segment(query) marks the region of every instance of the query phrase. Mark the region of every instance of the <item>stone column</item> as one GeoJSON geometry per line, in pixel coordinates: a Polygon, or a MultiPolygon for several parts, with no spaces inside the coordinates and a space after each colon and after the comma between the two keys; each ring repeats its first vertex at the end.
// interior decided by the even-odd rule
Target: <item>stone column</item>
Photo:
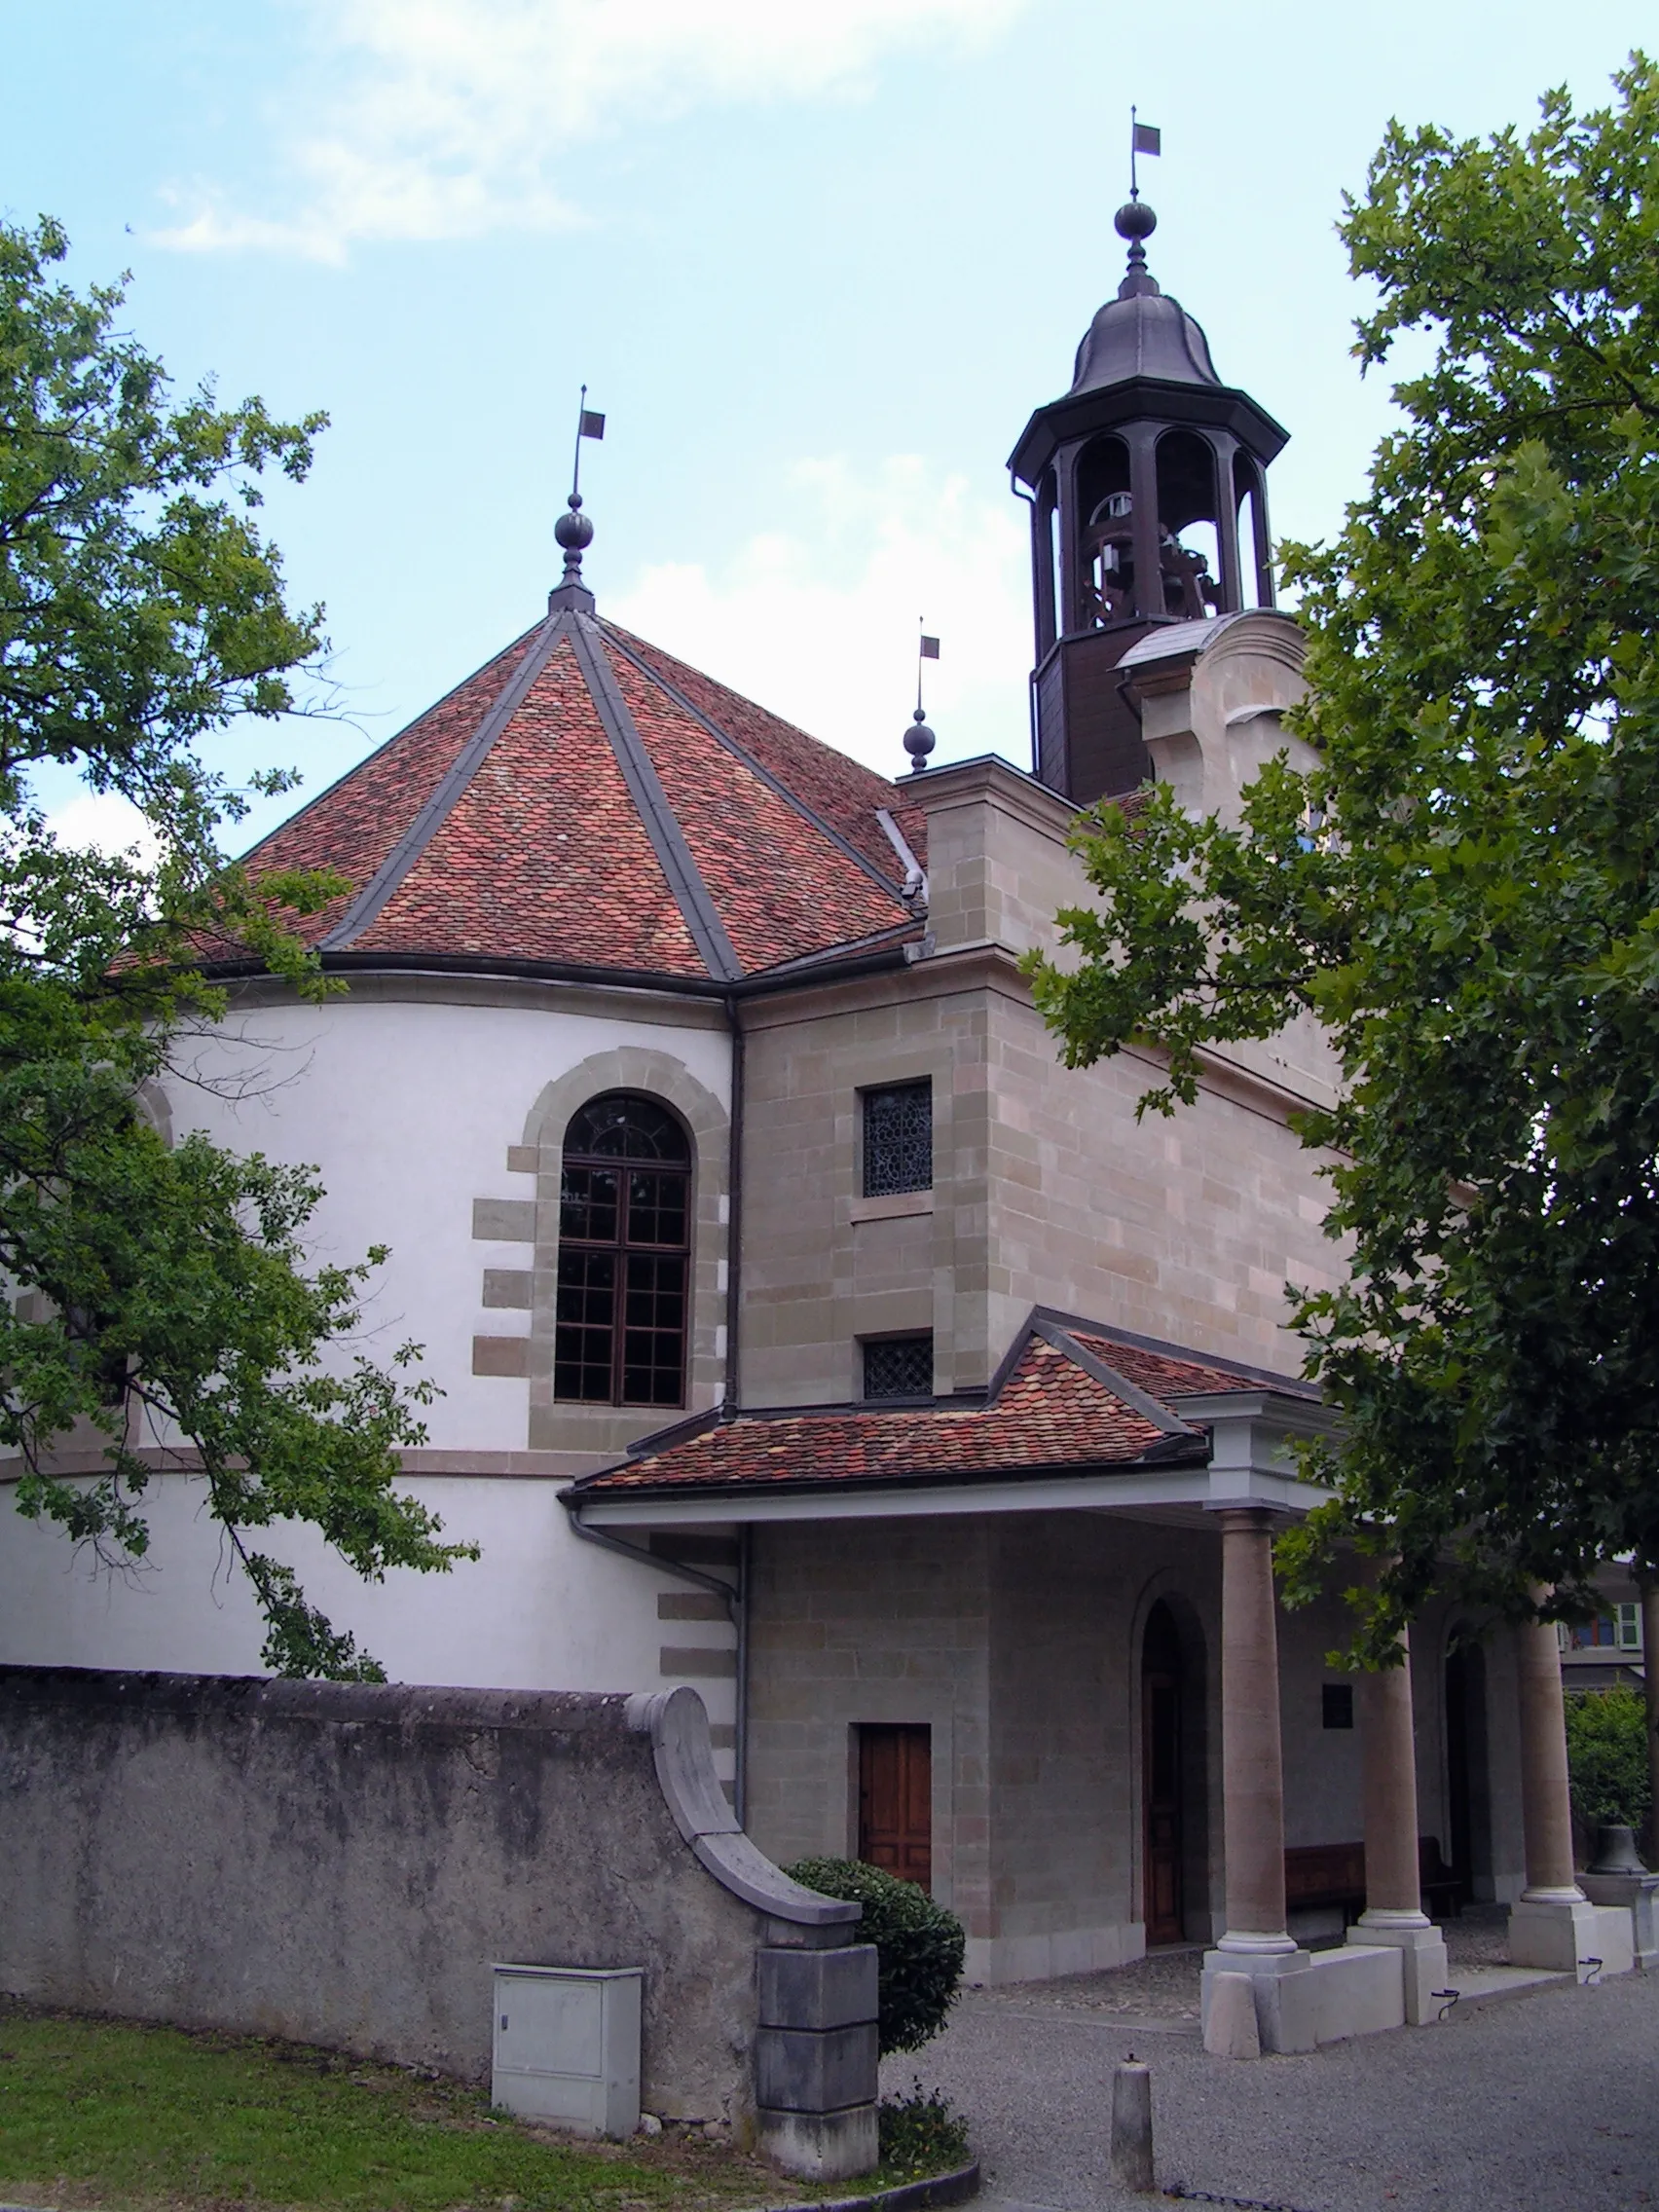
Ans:
{"type": "Polygon", "coordinates": [[[1282,2009],[1277,1981],[1308,1967],[1309,1959],[1286,1932],[1280,1716],[1275,1607],[1271,1556],[1274,1516],[1258,1507],[1230,1507],[1219,1510],[1222,1538],[1221,1706],[1227,1929],[1205,1959],[1203,2008],[1207,2033],[1216,1974],[1242,1972],[1256,1977],[1256,2004],[1263,2049],[1312,2048],[1311,2014],[1306,2025],[1282,2009]]]}
{"type": "Polygon", "coordinates": [[[1520,1770],[1527,1887],[1509,1914],[1509,1950],[1511,1963],[1572,1972],[1580,1958],[1595,1952],[1594,1911],[1575,1881],[1559,1638],[1554,1622],[1528,1622],[1515,1630],[1520,1733],[1520,1770]]]}
{"type": "Polygon", "coordinates": [[[1640,1584],[1643,1648],[1644,1693],[1646,1710],[1648,1761],[1652,1795],[1648,1823],[1648,1856],[1650,1864],[1659,1858],[1659,1579],[1643,1579],[1640,1584]]]}
{"type": "Polygon", "coordinates": [[[1421,1909],[1414,1710],[1409,1640],[1402,1630],[1400,1664],[1362,1676],[1359,1683],[1367,1907],[1346,1938],[1350,1945],[1389,1946],[1402,1952],[1405,2016],[1412,2024],[1423,2024],[1439,2016],[1434,1991],[1446,1987],[1447,1952],[1441,1934],[1421,1909]]]}

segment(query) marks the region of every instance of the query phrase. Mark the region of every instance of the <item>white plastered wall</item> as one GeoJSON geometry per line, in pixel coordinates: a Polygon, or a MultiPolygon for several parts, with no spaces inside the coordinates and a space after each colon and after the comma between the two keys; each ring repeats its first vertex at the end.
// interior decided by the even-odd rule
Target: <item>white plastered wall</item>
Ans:
{"type": "MultiPolygon", "coordinates": [[[[299,1570],[309,1596],[380,1660],[393,1679],[480,1686],[627,1690],[661,1687],[664,1657],[711,1652],[695,1683],[709,1704],[722,1769],[731,1772],[734,1632],[716,1601],[686,1613],[687,1581],[574,1538],[556,1493],[572,1477],[615,1454],[579,1408],[563,1450],[527,1453],[529,1383],[524,1376],[473,1373],[474,1338],[529,1331],[531,1312],[484,1307],[485,1269],[532,1268],[535,1247],[475,1236],[474,1201],[534,1198],[535,1178],[507,1164],[538,1097],[570,1070],[631,1047],[681,1064],[690,1083],[730,1110],[729,1041],[718,1010],[644,1003],[607,1012],[598,995],[504,986],[496,1001],[465,984],[363,981],[350,995],[313,1006],[269,998],[235,1010],[220,1030],[185,1044],[165,1088],[175,1137],[199,1127],[229,1149],[317,1167],[325,1193],[307,1236],[314,1262],[352,1263],[379,1242],[391,1253],[369,1286],[358,1350],[383,1365],[406,1339],[424,1346],[424,1369],[444,1392],[425,1413],[428,1440],[403,1486],[441,1515],[448,1534],[479,1541],[484,1556],[442,1576],[394,1570],[380,1587],[366,1587],[309,1531],[277,1525],[255,1542],[299,1570]]],[[[262,1634],[250,1595],[206,1509],[200,1478],[158,1473],[145,1499],[152,1550],[141,1567],[112,1573],[52,1527],[31,1525],[10,1509],[11,1486],[0,1487],[0,1662],[257,1674],[262,1634]]],[[[632,1434],[679,1417],[643,1408],[626,1418],[632,1434]]]]}

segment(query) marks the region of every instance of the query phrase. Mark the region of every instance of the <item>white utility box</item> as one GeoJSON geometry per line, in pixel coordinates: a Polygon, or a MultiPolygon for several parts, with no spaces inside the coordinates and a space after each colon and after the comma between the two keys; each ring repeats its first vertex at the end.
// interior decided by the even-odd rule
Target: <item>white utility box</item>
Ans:
{"type": "Polygon", "coordinates": [[[639,2125],[643,1969],[590,1970],[498,1964],[494,1969],[492,2104],[520,2117],[551,2121],[583,2133],[621,2138],[632,2135],[639,2125]]]}

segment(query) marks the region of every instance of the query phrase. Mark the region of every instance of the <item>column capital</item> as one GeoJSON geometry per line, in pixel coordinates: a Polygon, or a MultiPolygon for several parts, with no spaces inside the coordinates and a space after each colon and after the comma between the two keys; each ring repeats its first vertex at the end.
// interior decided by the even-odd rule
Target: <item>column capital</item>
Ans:
{"type": "Polygon", "coordinates": [[[1205,1504],[1203,1510],[1216,1518],[1224,1531],[1238,1530],[1260,1532],[1272,1532],[1275,1527],[1285,1525],[1295,1517],[1288,1512],[1272,1504],[1253,1502],[1213,1501],[1205,1504]]]}

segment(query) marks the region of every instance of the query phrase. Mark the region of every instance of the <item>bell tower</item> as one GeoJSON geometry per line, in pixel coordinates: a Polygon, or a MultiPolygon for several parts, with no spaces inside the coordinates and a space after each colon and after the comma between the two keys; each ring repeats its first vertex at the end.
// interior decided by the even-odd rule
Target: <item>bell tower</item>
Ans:
{"type": "Polygon", "coordinates": [[[1220,382],[1202,329],[1149,275],[1145,246],[1158,218],[1137,195],[1118,210],[1114,227],[1128,242],[1128,266],[1116,297],[1098,311],[1079,349],[1071,390],[1034,413],[1009,461],[1012,478],[1030,498],[1036,656],[1031,682],[1036,774],[1042,782],[1081,806],[1146,782],[1151,771],[1134,709],[1124,696],[1118,664],[1127,649],[1157,625],[1198,621],[1273,604],[1264,473],[1289,435],[1244,392],[1220,382]]]}

